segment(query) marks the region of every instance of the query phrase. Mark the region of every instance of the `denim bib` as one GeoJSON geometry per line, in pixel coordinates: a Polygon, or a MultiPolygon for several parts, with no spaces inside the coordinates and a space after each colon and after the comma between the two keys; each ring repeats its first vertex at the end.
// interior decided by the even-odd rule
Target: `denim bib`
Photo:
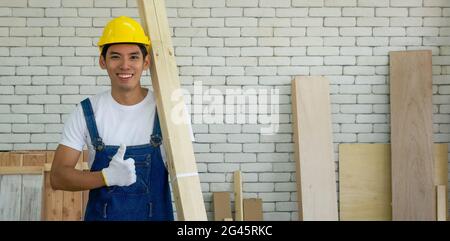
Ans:
{"type": "MultiPolygon", "coordinates": [[[[90,190],[84,221],[171,221],[174,219],[167,170],[165,166],[161,155],[160,146],[162,142],[162,138],[159,119],[156,111],[152,134],[150,138],[150,143],[141,145],[131,146],[127,146],[124,160],[132,157],[135,161],[136,173],[137,179],[135,183],[129,186],[106,186],[90,190]]],[[[91,172],[100,171],[104,168],[108,167],[111,160],[118,150],[119,146],[105,145],[98,133],[97,127],[91,103],[88,98],[81,102],[87,126],[91,140],[96,152],[94,161],[90,170],[91,172]]]]}

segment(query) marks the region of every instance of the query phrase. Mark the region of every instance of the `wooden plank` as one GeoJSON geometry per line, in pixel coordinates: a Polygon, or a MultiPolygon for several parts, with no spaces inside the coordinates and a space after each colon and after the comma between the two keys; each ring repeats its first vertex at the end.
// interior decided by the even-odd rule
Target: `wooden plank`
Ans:
{"type": "Polygon", "coordinates": [[[0,175],[0,221],[16,221],[20,220],[21,196],[22,179],[21,175],[0,175]]]}
{"type": "Polygon", "coordinates": [[[263,221],[263,220],[262,199],[258,198],[252,198],[243,200],[244,216],[244,221],[263,221]]]}
{"type": "Polygon", "coordinates": [[[22,175],[22,192],[21,197],[22,195],[21,206],[21,216],[20,221],[37,221],[41,220],[41,211],[43,203],[43,199],[42,195],[43,191],[43,175],[22,175]]]}
{"type": "Polygon", "coordinates": [[[42,166],[46,162],[47,154],[46,152],[31,152],[33,153],[29,153],[23,154],[23,166],[42,166]]]}
{"type": "Polygon", "coordinates": [[[77,192],[63,191],[63,201],[62,220],[65,221],[81,221],[82,219],[82,192],[77,192]]]}
{"type": "Polygon", "coordinates": [[[9,162],[10,166],[23,166],[23,155],[24,154],[20,153],[11,152],[10,155],[10,160],[9,162]]]}
{"type": "Polygon", "coordinates": [[[340,220],[344,221],[353,220],[374,220],[379,221],[388,220],[392,220],[392,215],[391,202],[392,198],[391,193],[391,175],[390,177],[391,161],[390,144],[339,144],[339,160],[340,220]]]}
{"type": "Polygon", "coordinates": [[[149,36],[152,43],[151,55],[151,73],[157,108],[163,135],[163,142],[167,157],[168,169],[172,183],[173,194],[176,206],[178,220],[207,220],[206,212],[202,193],[192,144],[187,123],[184,124],[185,116],[175,115],[173,113],[179,113],[180,106],[184,106],[183,96],[180,91],[180,84],[177,66],[175,60],[174,51],[171,39],[164,1],[160,0],[138,0],[138,8],[146,32],[149,36]],[[179,93],[179,98],[174,98],[174,93],[179,93]]]}
{"type": "Polygon", "coordinates": [[[82,220],[84,220],[86,209],[89,198],[89,190],[85,191],[83,191],[82,194],[82,212],[81,216],[82,220]]]}
{"type": "Polygon", "coordinates": [[[52,163],[54,158],[55,152],[56,151],[47,151],[46,154],[46,161],[44,162],[48,163],[52,163]]]}
{"type": "Polygon", "coordinates": [[[435,164],[435,169],[436,173],[434,183],[436,185],[443,185],[447,186],[448,178],[448,144],[435,144],[433,145],[433,149],[435,164]]]}
{"type": "Polygon", "coordinates": [[[234,174],[234,187],[235,207],[235,221],[243,221],[243,201],[242,188],[242,184],[241,171],[235,171],[234,174]]]}
{"type": "Polygon", "coordinates": [[[43,171],[43,167],[39,166],[4,166],[0,167],[0,175],[9,175],[28,174],[35,174],[42,175],[43,171]]]}
{"type": "Polygon", "coordinates": [[[22,164],[22,154],[20,154],[12,152],[0,152],[0,166],[21,166],[22,164]]]}
{"type": "MultiPolygon", "coordinates": [[[[391,204],[392,200],[391,183],[391,144],[340,144],[339,146],[340,214],[340,220],[344,221],[355,220],[392,220],[392,211],[391,204]]],[[[448,144],[434,144],[434,153],[436,180],[435,185],[439,185],[439,182],[446,180],[448,167],[447,160],[448,152],[448,144]]]]}
{"type": "MultiPolygon", "coordinates": [[[[83,206],[82,208],[83,203],[82,196],[83,192],[79,191],[78,192],[64,191],[63,194],[63,220],[66,221],[78,221],[82,220],[82,212],[83,206]]],[[[77,169],[81,169],[81,165],[83,164],[83,155],[80,155],[79,159],[75,168],[77,169]]]]}
{"type": "Polygon", "coordinates": [[[402,51],[390,52],[390,89],[391,119],[392,193],[393,220],[436,220],[436,193],[434,183],[434,170],[432,142],[432,76],[431,51],[402,51]]]}
{"type": "MultiPolygon", "coordinates": [[[[434,184],[438,186],[444,186],[441,188],[447,190],[448,188],[448,152],[448,144],[435,144],[434,147],[435,173],[436,173],[435,178],[434,184]]],[[[441,207],[445,210],[446,215],[444,220],[448,220],[448,195],[445,191],[445,195],[440,197],[445,199],[445,202],[443,202],[441,207]]],[[[439,210],[438,206],[438,213],[436,214],[440,214],[439,210]]],[[[439,193],[439,190],[436,191],[439,193]]],[[[439,200],[438,203],[436,204],[439,204],[439,200]]],[[[439,196],[436,197],[439,198],[439,196]]],[[[438,219],[439,221],[439,216],[438,219]]]]}
{"type": "Polygon", "coordinates": [[[43,216],[43,220],[50,221],[59,221],[63,220],[63,191],[59,190],[54,190],[51,188],[50,179],[50,173],[45,171],[44,176],[44,201],[43,216]]]}
{"type": "Polygon", "coordinates": [[[44,165],[45,170],[44,177],[44,201],[42,215],[42,220],[51,221],[59,221],[63,220],[62,216],[63,210],[63,191],[59,190],[53,190],[50,183],[50,175],[48,167],[46,168],[47,164],[51,164],[53,162],[55,151],[48,151],[47,154],[46,164],[44,165]]]}
{"type": "Polygon", "coordinates": [[[301,76],[295,78],[292,82],[292,101],[294,140],[294,146],[296,163],[298,200],[299,202],[299,220],[338,220],[337,196],[335,170],[333,155],[330,102],[329,93],[329,84],[327,79],[323,77],[309,77],[301,76]]]}
{"type": "MultiPolygon", "coordinates": [[[[71,192],[69,191],[54,190],[51,188],[49,172],[51,168],[52,161],[54,157],[54,152],[47,152],[47,160],[44,165],[45,173],[45,189],[44,215],[43,219],[56,221],[60,220],[69,221],[77,221],[81,220],[84,215],[85,207],[87,201],[87,197],[88,191],[71,192]]],[[[82,153],[77,163],[75,168],[79,170],[89,170],[87,163],[83,162],[84,156],[82,153]]]]}
{"type": "Polygon", "coordinates": [[[215,221],[222,221],[227,218],[232,218],[231,206],[230,197],[230,193],[228,192],[215,192],[213,193],[213,197],[214,215],[215,221]]]}
{"type": "MultiPolygon", "coordinates": [[[[80,170],[89,170],[88,164],[84,162],[80,162],[76,164],[75,169],[80,170]]],[[[52,163],[45,163],[43,167],[44,172],[45,171],[49,171],[47,172],[51,171],[52,163]]],[[[1,167],[0,169],[1,171],[1,167]]]]}
{"type": "Polygon", "coordinates": [[[446,185],[438,185],[437,188],[437,221],[446,221],[447,219],[448,212],[447,207],[447,189],[446,185]]]}
{"type": "Polygon", "coordinates": [[[12,152],[4,152],[0,158],[0,166],[22,166],[23,162],[23,154],[22,152],[18,152],[14,151],[12,152]]]}
{"type": "Polygon", "coordinates": [[[10,152],[0,152],[0,166],[8,166],[9,164],[10,156],[10,152]]]}
{"type": "MultiPolygon", "coordinates": [[[[82,219],[84,220],[85,213],[87,205],[87,204],[89,197],[89,190],[85,190],[87,191],[83,191],[82,196],[82,219]]],[[[89,154],[88,150],[84,150],[82,154],[83,156],[83,170],[87,171],[91,170],[90,169],[88,165],[89,158],[89,154]]]]}

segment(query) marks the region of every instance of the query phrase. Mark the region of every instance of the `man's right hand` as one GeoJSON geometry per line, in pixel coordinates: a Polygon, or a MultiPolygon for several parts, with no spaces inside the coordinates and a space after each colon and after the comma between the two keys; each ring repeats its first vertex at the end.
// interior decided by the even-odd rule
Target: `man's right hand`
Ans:
{"type": "Polygon", "coordinates": [[[102,172],[106,186],[115,186],[113,185],[122,186],[128,186],[136,182],[135,160],[131,158],[124,160],[124,156],[126,151],[126,145],[121,144],[119,149],[110,162],[108,167],[103,169],[102,172]]]}

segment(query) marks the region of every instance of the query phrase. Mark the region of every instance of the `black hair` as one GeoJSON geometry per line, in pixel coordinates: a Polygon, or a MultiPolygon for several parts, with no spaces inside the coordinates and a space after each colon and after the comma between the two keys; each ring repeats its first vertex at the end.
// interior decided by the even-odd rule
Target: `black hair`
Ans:
{"type": "MultiPolygon", "coordinates": [[[[144,44],[136,43],[123,43],[126,44],[136,44],[140,49],[142,53],[144,60],[147,55],[148,54],[146,46],[144,44]]],[[[102,49],[101,56],[103,56],[104,59],[106,59],[106,55],[108,48],[112,45],[114,44],[107,44],[105,45],[104,45],[102,49]]]]}

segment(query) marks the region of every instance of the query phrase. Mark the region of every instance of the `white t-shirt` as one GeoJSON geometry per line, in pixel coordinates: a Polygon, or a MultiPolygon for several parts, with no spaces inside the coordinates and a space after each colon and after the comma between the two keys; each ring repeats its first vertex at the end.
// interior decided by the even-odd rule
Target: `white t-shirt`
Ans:
{"type": "MultiPolygon", "coordinates": [[[[134,105],[128,106],[119,104],[111,95],[111,90],[107,90],[89,98],[93,109],[99,135],[102,139],[105,145],[119,145],[123,143],[129,146],[148,144],[153,130],[156,107],[155,99],[152,91],[150,89],[144,99],[140,102],[134,105]]],[[[95,158],[95,150],[92,144],[82,108],[80,103],[72,113],[65,123],[60,144],[67,146],[79,151],[82,151],[85,144],[87,145],[89,153],[88,164],[90,168],[95,158]]],[[[161,152],[165,164],[167,165],[163,144],[160,146],[161,152]]],[[[194,141],[193,131],[189,119],[188,124],[192,141],[194,141]]]]}

